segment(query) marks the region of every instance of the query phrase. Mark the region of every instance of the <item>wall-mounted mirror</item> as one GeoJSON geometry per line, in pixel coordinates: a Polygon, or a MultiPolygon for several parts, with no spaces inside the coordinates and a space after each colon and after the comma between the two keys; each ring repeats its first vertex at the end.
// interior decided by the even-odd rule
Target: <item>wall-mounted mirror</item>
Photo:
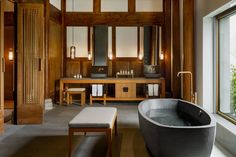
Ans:
{"type": "Polygon", "coordinates": [[[72,59],[82,57],[87,57],[88,55],[88,27],[67,27],[66,32],[67,30],[67,57],[72,59]],[[73,54],[71,53],[71,49],[73,46],[75,50],[73,54]]]}
{"type": "Polygon", "coordinates": [[[129,26],[131,27],[116,27],[116,57],[119,58],[130,58],[137,57],[138,55],[138,27],[134,26],[129,26]]]}
{"type": "Polygon", "coordinates": [[[144,61],[144,65],[157,65],[161,64],[158,62],[160,61],[159,57],[162,50],[161,33],[162,33],[161,28],[160,26],[143,26],[141,27],[140,28],[140,47],[140,51],[142,51],[144,56],[143,57],[144,61]]]}

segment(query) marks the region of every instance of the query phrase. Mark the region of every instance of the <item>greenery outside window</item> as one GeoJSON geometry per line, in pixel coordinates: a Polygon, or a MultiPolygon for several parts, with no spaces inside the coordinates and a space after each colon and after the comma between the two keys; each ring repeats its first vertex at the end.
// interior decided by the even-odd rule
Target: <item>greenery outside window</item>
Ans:
{"type": "Polygon", "coordinates": [[[217,113],[234,123],[236,124],[236,9],[232,9],[232,8],[217,16],[217,36],[218,34],[217,43],[217,59],[216,63],[217,67],[216,66],[217,72],[217,107],[217,113]]]}

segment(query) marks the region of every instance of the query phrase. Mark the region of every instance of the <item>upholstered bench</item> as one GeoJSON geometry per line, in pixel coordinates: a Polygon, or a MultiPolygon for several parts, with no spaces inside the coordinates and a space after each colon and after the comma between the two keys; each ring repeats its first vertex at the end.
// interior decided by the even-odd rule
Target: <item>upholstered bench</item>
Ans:
{"type": "Polygon", "coordinates": [[[117,133],[117,109],[113,107],[86,107],[72,119],[69,123],[69,157],[71,156],[72,150],[72,138],[74,134],[74,132],[85,132],[83,133],[90,132],[105,132],[107,136],[108,150],[108,156],[112,157],[112,132],[114,128],[115,130],[115,136],[117,133]]]}
{"type": "Polygon", "coordinates": [[[72,104],[72,95],[79,94],[81,95],[81,104],[82,106],[85,105],[86,97],[86,92],[85,88],[69,88],[66,90],[67,98],[67,104],[72,104]]]}

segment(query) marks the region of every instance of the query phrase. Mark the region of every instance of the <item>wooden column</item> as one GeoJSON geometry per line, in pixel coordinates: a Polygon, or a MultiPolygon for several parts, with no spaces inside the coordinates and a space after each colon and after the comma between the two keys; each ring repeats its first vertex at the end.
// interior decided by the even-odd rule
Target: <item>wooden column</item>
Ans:
{"type": "Polygon", "coordinates": [[[180,11],[179,0],[172,0],[173,11],[172,14],[172,26],[173,34],[172,38],[173,42],[173,60],[172,65],[173,73],[172,84],[173,98],[181,98],[181,82],[179,77],[177,77],[178,72],[181,70],[180,53],[180,11]]]}
{"type": "Polygon", "coordinates": [[[93,5],[94,3],[93,8],[93,12],[96,13],[100,13],[101,11],[101,0],[93,0],[93,5]]]}
{"type": "Polygon", "coordinates": [[[128,0],[128,12],[131,13],[135,13],[135,0],[128,0]]]}
{"type": "Polygon", "coordinates": [[[62,32],[61,30],[62,34],[61,33],[62,41],[62,65],[61,72],[62,76],[60,77],[66,76],[66,57],[67,59],[66,55],[67,57],[66,52],[66,31],[65,20],[66,4],[66,0],[61,0],[61,20],[62,24],[61,26],[62,32]]]}
{"type": "Polygon", "coordinates": [[[45,98],[49,98],[49,66],[48,68],[49,62],[49,56],[48,58],[49,54],[49,26],[50,10],[50,5],[49,0],[45,0],[44,4],[45,8],[44,6],[45,23],[45,90],[44,88],[45,94],[45,98]]]}
{"type": "Polygon", "coordinates": [[[164,57],[164,61],[165,62],[161,63],[165,65],[161,67],[165,67],[165,70],[164,75],[167,81],[166,80],[166,85],[167,97],[171,97],[172,96],[171,89],[171,0],[165,0],[164,8],[165,16],[165,24],[163,29],[164,33],[163,35],[164,41],[163,39],[164,43],[163,48],[165,56],[164,57]]]}
{"type": "MultiPolygon", "coordinates": [[[[184,71],[191,71],[193,75],[193,86],[195,81],[194,55],[195,55],[194,50],[194,0],[183,0],[183,43],[183,53],[184,57],[183,68],[184,71]]],[[[190,81],[190,76],[188,75],[184,75],[183,78],[183,99],[186,100],[191,101],[190,81]]]]}
{"type": "Polygon", "coordinates": [[[0,134],[4,132],[4,93],[3,95],[4,91],[3,89],[4,83],[3,85],[4,79],[4,75],[3,70],[4,72],[4,68],[3,51],[4,53],[3,46],[4,33],[3,29],[4,25],[3,24],[3,14],[4,16],[3,7],[3,2],[4,1],[0,0],[0,134]]]}

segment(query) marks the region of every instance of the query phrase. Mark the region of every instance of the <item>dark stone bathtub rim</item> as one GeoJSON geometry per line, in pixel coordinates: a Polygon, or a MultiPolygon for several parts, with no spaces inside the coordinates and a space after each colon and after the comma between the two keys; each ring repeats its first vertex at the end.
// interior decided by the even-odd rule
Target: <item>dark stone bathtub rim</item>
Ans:
{"type": "Polygon", "coordinates": [[[139,103],[138,107],[138,111],[141,116],[147,120],[155,124],[156,125],[167,128],[170,128],[177,129],[175,128],[188,129],[205,128],[214,127],[216,126],[216,120],[214,116],[203,108],[191,102],[179,99],[165,98],[158,98],[158,100],[162,101],[166,100],[177,101],[177,102],[179,101],[190,104],[191,105],[193,105],[203,111],[207,113],[211,120],[210,124],[206,125],[196,126],[170,126],[159,123],[153,120],[147,116],[146,117],[145,113],[141,112],[142,110],[142,105],[147,105],[144,103],[146,103],[151,100],[156,100],[154,99],[147,99],[139,103]]]}

